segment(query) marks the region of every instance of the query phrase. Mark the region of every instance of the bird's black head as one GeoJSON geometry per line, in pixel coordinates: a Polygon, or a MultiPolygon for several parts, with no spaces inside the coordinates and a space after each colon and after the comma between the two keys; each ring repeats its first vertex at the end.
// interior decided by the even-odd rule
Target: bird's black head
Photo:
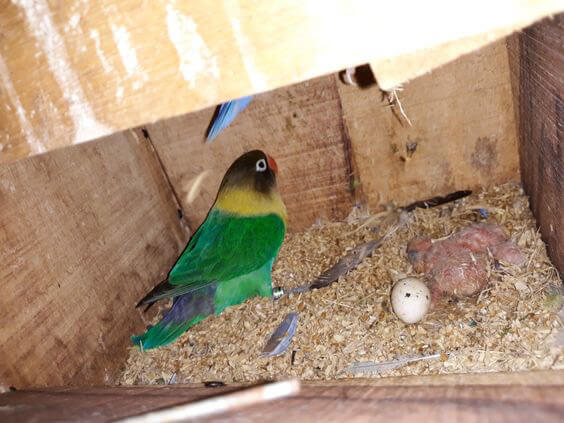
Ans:
{"type": "Polygon", "coordinates": [[[237,159],[233,163],[227,171],[220,186],[220,192],[226,188],[233,189],[253,189],[264,194],[270,194],[272,190],[276,188],[276,175],[278,171],[277,165],[274,159],[260,150],[253,150],[242,155],[237,159]]]}

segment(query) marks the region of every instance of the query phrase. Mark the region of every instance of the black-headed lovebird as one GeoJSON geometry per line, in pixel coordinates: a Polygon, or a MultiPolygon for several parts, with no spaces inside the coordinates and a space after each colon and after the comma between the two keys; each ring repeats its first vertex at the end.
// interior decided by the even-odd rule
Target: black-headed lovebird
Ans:
{"type": "Polygon", "coordinates": [[[169,344],[192,326],[213,314],[218,314],[229,306],[241,303],[254,296],[272,297],[271,270],[284,238],[286,226],[287,212],[276,185],[277,164],[271,157],[258,149],[241,155],[227,171],[221,183],[216,199],[205,220],[193,235],[184,251],[170,272],[167,279],[159,284],[141,300],[137,306],[151,303],[164,298],[173,298],[172,307],[164,313],[161,321],[141,335],[132,337],[133,343],[146,350],[169,344]]]}

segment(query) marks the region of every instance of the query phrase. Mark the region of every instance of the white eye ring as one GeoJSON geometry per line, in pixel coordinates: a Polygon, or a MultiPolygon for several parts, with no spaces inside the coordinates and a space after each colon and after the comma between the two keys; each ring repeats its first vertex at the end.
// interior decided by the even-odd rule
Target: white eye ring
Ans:
{"type": "Polygon", "coordinates": [[[266,171],[267,167],[267,163],[266,163],[265,159],[261,159],[256,162],[256,171],[258,172],[262,172],[266,171]]]}

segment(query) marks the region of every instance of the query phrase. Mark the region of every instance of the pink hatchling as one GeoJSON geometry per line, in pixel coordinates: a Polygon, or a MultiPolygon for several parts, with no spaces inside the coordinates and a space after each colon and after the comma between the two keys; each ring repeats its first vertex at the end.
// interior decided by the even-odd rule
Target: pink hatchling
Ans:
{"type": "Polygon", "coordinates": [[[491,224],[480,223],[464,228],[447,239],[435,242],[429,237],[419,237],[410,241],[407,248],[408,258],[415,271],[426,274],[428,284],[434,301],[439,299],[444,293],[455,296],[468,296],[479,292],[487,283],[487,260],[488,248],[494,258],[503,263],[514,265],[520,265],[524,263],[526,258],[522,251],[508,238],[499,226],[491,224]]]}

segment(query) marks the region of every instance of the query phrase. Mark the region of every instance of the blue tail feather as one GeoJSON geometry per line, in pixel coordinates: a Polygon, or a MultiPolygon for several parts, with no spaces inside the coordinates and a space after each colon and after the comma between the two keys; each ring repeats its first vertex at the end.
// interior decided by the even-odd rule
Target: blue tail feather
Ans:
{"type": "Polygon", "coordinates": [[[206,142],[212,142],[222,131],[230,125],[237,115],[240,112],[246,108],[252,100],[252,96],[247,96],[221,104],[207,132],[206,142]]]}

